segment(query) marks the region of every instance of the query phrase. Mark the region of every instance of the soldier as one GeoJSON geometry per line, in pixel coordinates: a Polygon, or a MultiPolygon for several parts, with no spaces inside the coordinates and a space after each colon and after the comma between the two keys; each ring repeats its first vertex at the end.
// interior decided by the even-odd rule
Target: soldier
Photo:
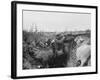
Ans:
{"type": "Polygon", "coordinates": [[[56,39],[55,40],[56,44],[56,48],[58,51],[63,49],[64,47],[63,40],[64,42],[65,36],[64,38],[63,34],[58,34],[57,36],[56,34],[56,39]]]}

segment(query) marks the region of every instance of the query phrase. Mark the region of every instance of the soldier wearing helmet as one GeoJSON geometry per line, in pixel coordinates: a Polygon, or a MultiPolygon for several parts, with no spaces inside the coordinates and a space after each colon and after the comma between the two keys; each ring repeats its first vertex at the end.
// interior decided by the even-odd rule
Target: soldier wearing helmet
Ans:
{"type": "Polygon", "coordinates": [[[56,43],[57,50],[59,50],[63,49],[63,44],[64,38],[63,34],[57,34],[56,37],[55,41],[56,43]]]}

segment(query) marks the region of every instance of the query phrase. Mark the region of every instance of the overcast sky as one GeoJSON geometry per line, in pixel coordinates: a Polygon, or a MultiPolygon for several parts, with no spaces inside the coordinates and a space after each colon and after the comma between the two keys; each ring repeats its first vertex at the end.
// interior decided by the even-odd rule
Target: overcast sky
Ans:
{"type": "Polygon", "coordinates": [[[36,11],[23,11],[23,28],[24,30],[28,30],[32,29],[32,25],[34,28],[34,24],[36,24],[39,31],[53,32],[57,31],[56,32],[68,31],[67,30],[69,31],[82,30],[90,29],[91,27],[91,14],[87,14],[73,13],[69,13],[65,12],[67,13],[54,12],[50,12],[36,11]]]}

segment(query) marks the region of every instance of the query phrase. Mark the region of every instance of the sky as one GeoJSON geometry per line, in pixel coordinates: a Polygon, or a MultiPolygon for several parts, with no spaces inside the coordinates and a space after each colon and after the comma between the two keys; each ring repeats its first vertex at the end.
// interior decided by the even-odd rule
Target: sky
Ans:
{"type": "Polygon", "coordinates": [[[67,13],[63,12],[54,12],[38,11],[23,11],[23,30],[27,30],[28,31],[32,29],[33,29],[33,27],[37,26],[38,31],[51,32],[56,32],[71,31],[76,31],[90,29],[91,27],[91,14],[87,13],[88,14],[84,13],[86,14],[82,13],[77,13],[65,12],[67,13]]]}

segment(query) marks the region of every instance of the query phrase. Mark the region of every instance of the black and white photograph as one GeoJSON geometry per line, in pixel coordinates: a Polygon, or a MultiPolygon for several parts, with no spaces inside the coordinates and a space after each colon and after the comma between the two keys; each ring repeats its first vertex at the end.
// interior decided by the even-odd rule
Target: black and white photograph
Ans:
{"type": "Polygon", "coordinates": [[[34,69],[49,68],[72,67],[78,67],[91,66],[91,14],[87,13],[83,13],[61,12],[53,12],[47,11],[49,12],[43,11],[33,11],[23,10],[23,69],[34,69]]]}
{"type": "MultiPolygon", "coordinates": [[[[15,2],[17,6],[16,5],[16,10],[13,9],[14,13],[12,14],[18,15],[12,19],[16,18],[15,22],[13,21],[12,21],[14,26],[16,26],[15,32],[17,36],[16,41],[17,41],[16,46],[17,49],[13,49],[17,51],[11,55],[14,56],[15,53],[17,55],[12,59],[16,61],[15,62],[16,68],[15,65],[13,69],[14,75],[14,77],[19,77],[40,76],[44,76],[65,74],[71,74],[69,75],[86,73],[88,74],[95,73],[97,72],[97,68],[96,55],[97,55],[96,48],[96,26],[97,28],[96,21],[96,11],[97,7],[95,6],[91,6],[63,5],[58,4],[34,3],[25,3],[15,2]]],[[[14,3],[13,6],[15,5],[14,3]]]]}

